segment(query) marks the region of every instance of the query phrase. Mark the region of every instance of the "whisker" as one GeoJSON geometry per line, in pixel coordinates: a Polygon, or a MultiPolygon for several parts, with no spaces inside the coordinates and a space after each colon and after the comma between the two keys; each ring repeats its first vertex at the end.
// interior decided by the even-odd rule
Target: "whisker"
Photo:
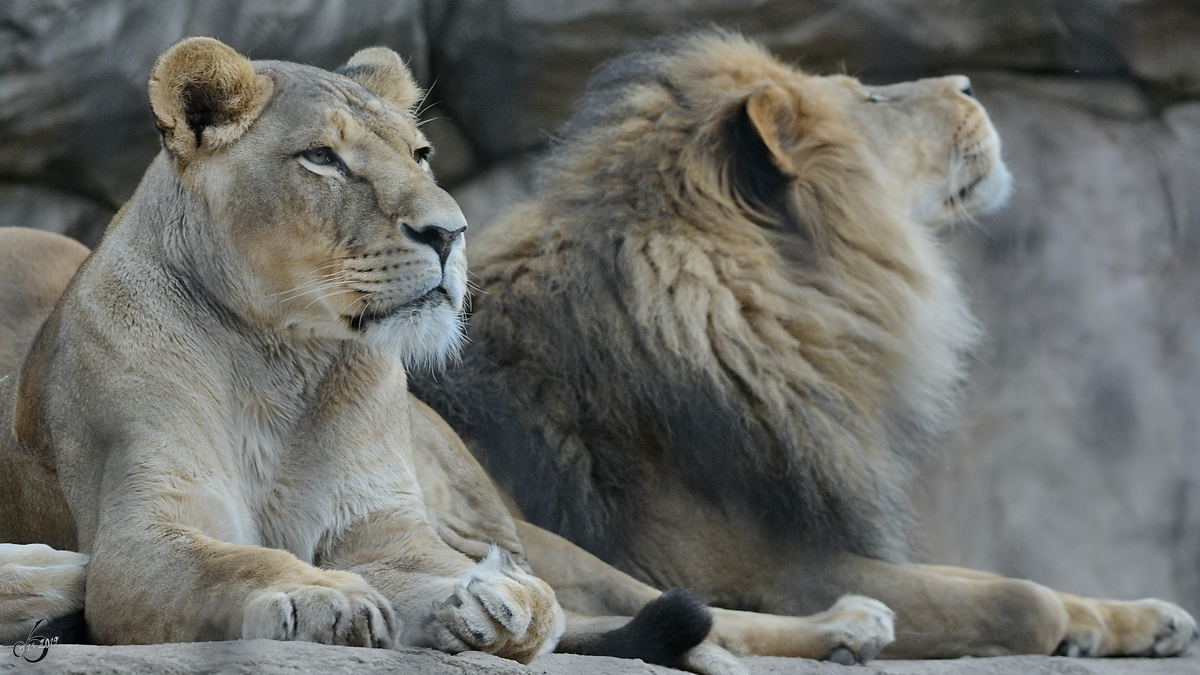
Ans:
{"type": "MultiPolygon", "coordinates": [[[[438,82],[440,75],[439,77],[435,77],[435,79],[426,90],[421,98],[414,107],[416,110],[415,116],[418,117],[425,112],[428,108],[423,106],[438,82]]],[[[435,104],[430,104],[430,108],[435,104]]]]}
{"type": "Polygon", "coordinates": [[[348,293],[355,292],[359,289],[351,288],[343,288],[345,289],[338,290],[319,297],[311,301],[304,309],[307,309],[316,303],[335,296],[348,293]]]}
{"type": "Polygon", "coordinates": [[[339,272],[335,272],[326,275],[322,275],[316,278],[296,286],[292,288],[265,296],[266,297],[273,297],[281,295],[290,294],[315,285],[319,285],[328,283],[343,273],[339,272]]]}
{"type": "Polygon", "coordinates": [[[319,284],[314,287],[301,290],[300,288],[295,289],[293,293],[287,297],[283,298],[280,302],[286,302],[309,294],[322,292],[325,290],[336,287],[349,281],[341,278],[340,280],[326,281],[319,284]]]}

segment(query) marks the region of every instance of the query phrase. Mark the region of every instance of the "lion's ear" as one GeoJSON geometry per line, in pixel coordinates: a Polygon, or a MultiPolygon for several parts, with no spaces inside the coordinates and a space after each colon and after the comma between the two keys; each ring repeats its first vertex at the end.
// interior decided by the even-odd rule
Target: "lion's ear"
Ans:
{"type": "Polygon", "coordinates": [[[748,122],[761,142],[769,153],[771,160],[779,170],[794,175],[794,163],[786,148],[787,142],[786,131],[795,128],[795,122],[800,112],[796,107],[797,103],[794,97],[778,86],[768,85],[754,92],[746,101],[744,111],[748,122]]]}
{"type": "Polygon", "coordinates": [[[397,53],[384,47],[374,47],[361,50],[354,54],[347,63],[334,71],[363,86],[398,111],[408,111],[416,105],[422,93],[411,72],[397,53]]]}
{"type": "Polygon", "coordinates": [[[156,122],[170,151],[185,161],[199,149],[214,150],[229,144],[241,136],[258,116],[271,96],[273,84],[269,77],[256,74],[251,62],[226,45],[212,38],[198,37],[185,39],[171,47],[158,58],[152,71],[149,86],[149,95],[156,122]]]}
{"type": "Polygon", "coordinates": [[[792,161],[786,154],[781,136],[789,111],[780,94],[787,95],[774,86],[754,93],[735,109],[727,124],[727,134],[730,188],[734,191],[733,196],[747,212],[748,217],[761,224],[778,227],[788,220],[787,192],[794,175],[791,171],[792,161]]]}

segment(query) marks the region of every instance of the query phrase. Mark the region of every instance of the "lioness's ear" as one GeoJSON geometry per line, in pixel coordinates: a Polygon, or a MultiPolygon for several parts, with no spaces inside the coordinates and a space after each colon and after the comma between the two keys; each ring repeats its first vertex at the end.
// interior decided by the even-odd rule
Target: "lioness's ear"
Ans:
{"type": "Polygon", "coordinates": [[[158,127],[163,134],[168,149],[184,161],[201,148],[212,150],[228,145],[242,135],[261,112],[271,95],[273,84],[269,77],[256,74],[250,61],[219,41],[211,38],[199,37],[183,40],[171,47],[158,58],[152,71],[149,86],[149,97],[158,127]]]}
{"type": "Polygon", "coordinates": [[[373,47],[357,51],[345,65],[338,68],[336,72],[360,84],[398,111],[409,111],[421,97],[421,91],[410,71],[396,52],[383,47],[373,47]]]}

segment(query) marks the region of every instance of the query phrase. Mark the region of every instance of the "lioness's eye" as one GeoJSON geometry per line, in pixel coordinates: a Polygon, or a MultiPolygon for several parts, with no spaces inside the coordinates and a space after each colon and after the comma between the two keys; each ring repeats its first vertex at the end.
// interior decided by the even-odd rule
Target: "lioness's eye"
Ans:
{"type": "Polygon", "coordinates": [[[885,98],[876,94],[868,94],[866,101],[872,103],[882,103],[886,101],[885,98]]]}
{"type": "Polygon", "coordinates": [[[414,158],[419,164],[427,162],[432,152],[431,146],[423,146],[414,150],[413,153],[414,158]]]}
{"type": "Polygon", "coordinates": [[[310,162],[320,166],[333,164],[336,160],[336,155],[327,147],[318,147],[303,152],[302,156],[310,162]]]}
{"type": "Polygon", "coordinates": [[[327,145],[302,151],[297,156],[302,166],[315,173],[328,176],[349,175],[348,169],[341,159],[327,145]]]}

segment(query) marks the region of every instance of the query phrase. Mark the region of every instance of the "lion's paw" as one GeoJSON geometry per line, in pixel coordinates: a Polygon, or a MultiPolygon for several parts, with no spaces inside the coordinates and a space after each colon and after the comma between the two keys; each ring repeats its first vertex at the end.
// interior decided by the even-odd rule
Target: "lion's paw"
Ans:
{"type": "Polygon", "coordinates": [[[826,654],[824,659],[845,665],[861,664],[871,660],[885,647],[895,640],[894,625],[895,614],[891,609],[878,600],[856,595],[844,595],[828,610],[811,618],[818,621],[819,628],[834,645],[826,654]]]}
{"type": "Polygon", "coordinates": [[[564,629],[564,617],[552,591],[545,582],[523,571],[508,555],[493,547],[485,557],[456,585],[452,594],[435,609],[430,627],[434,647],[452,653],[470,650],[478,650],[526,663],[539,654],[553,649],[564,629]]]}
{"type": "Polygon", "coordinates": [[[1136,601],[1088,601],[1087,612],[1079,611],[1073,612],[1071,624],[1054,654],[1068,656],[1141,656],[1162,657],[1175,656],[1186,652],[1193,640],[1200,636],[1195,619],[1181,607],[1158,599],[1145,599],[1136,601]]]}
{"type": "Polygon", "coordinates": [[[300,640],[328,644],[389,648],[395,644],[400,624],[389,602],[372,587],[352,574],[326,572],[332,585],[303,585],[270,588],[253,595],[246,604],[243,614],[242,639],[262,638],[280,640],[300,640]]]}

